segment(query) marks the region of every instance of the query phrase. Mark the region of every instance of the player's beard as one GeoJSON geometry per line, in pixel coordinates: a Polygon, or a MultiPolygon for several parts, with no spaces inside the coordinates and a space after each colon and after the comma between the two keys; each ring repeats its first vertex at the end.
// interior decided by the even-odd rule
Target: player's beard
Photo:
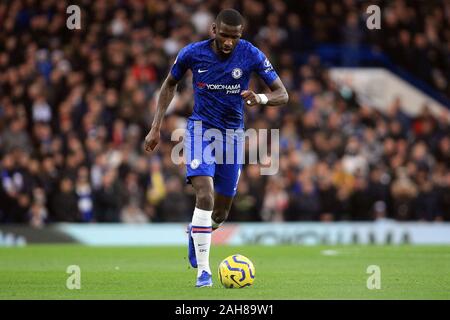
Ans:
{"type": "Polygon", "coordinates": [[[214,40],[215,46],[219,54],[226,57],[230,55],[232,53],[233,49],[232,47],[229,52],[224,52],[224,47],[220,45],[220,44],[216,37],[214,40]]]}

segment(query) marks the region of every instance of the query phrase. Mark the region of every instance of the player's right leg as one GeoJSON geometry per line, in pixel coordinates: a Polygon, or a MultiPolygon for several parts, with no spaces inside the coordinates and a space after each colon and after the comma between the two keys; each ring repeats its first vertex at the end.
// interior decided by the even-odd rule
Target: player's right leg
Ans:
{"type": "Polygon", "coordinates": [[[204,138],[204,133],[205,129],[201,127],[201,122],[188,121],[184,142],[184,152],[186,163],[186,177],[187,183],[191,183],[196,193],[196,203],[192,219],[192,223],[188,226],[189,240],[189,248],[188,252],[190,265],[197,269],[197,287],[210,286],[212,285],[211,271],[209,265],[209,254],[211,242],[211,235],[212,229],[211,220],[211,216],[214,204],[214,188],[213,179],[215,172],[215,163],[209,158],[204,158],[204,151],[211,142],[204,138]]]}
{"type": "Polygon", "coordinates": [[[196,203],[191,225],[190,228],[190,235],[192,238],[192,242],[190,242],[190,262],[193,263],[192,250],[192,246],[194,247],[195,259],[198,268],[197,277],[197,287],[212,286],[212,281],[211,272],[209,264],[209,255],[211,243],[211,231],[212,233],[211,216],[214,205],[214,190],[212,177],[208,176],[191,176],[190,180],[195,191],[196,195],[196,203]]]}

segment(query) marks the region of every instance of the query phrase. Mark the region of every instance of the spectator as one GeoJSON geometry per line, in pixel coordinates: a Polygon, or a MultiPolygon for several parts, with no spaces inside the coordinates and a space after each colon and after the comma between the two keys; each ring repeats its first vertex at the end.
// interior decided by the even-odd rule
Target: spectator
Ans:
{"type": "Polygon", "coordinates": [[[173,222],[188,221],[190,215],[190,211],[188,211],[189,205],[186,198],[182,192],[182,183],[178,177],[171,177],[167,179],[166,190],[166,194],[164,198],[161,202],[159,206],[160,215],[162,220],[168,222],[173,222]]]}
{"type": "Polygon", "coordinates": [[[146,223],[149,221],[143,210],[138,206],[134,203],[129,203],[128,205],[124,206],[121,212],[121,221],[125,223],[134,224],[141,224],[146,223]]]}
{"type": "Polygon", "coordinates": [[[438,197],[440,211],[437,220],[441,220],[450,221],[450,174],[448,171],[444,177],[442,186],[440,187],[439,194],[439,199],[438,197]]]}
{"type": "Polygon", "coordinates": [[[318,175],[318,192],[320,208],[320,212],[319,219],[322,221],[331,221],[338,220],[337,213],[338,202],[337,195],[337,191],[335,187],[332,183],[330,173],[328,170],[322,175],[318,175]]]}
{"type": "Polygon", "coordinates": [[[283,181],[275,178],[269,180],[266,187],[263,205],[261,211],[261,216],[263,221],[284,221],[283,214],[284,210],[287,208],[288,202],[288,194],[284,190],[284,185],[283,181]]]}
{"type": "Polygon", "coordinates": [[[76,183],[75,187],[75,191],[77,196],[78,202],[78,209],[80,213],[80,218],[82,222],[91,222],[93,219],[93,194],[91,186],[89,182],[89,172],[87,167],[80,167],[78,170],[76,183]]]}
{"type": "Polygon", "coordinates": [[[72,180],[67,177],[63,177],[59,183],[59,187],[58,191],[54,193],[51,197],[50,212],[50,216],[53,221],[70,222],[79,222],[80,218],[78,209],[77,198],[72,180]]]}
{"type": "Polygon", "coordinates": [[[29,213],[30,225],[35,228],[42,228],[47,221],[48,217],[48,211],[46,207],[46,196],[44,190],[40,188],[33,189],[33,201],[31,205],[29,213]]]}
{"type": "Polygon", "coordinates": [[[24,118],[19,117],[12,120],[9,126],[9,128],[4,131],[1,135],[2,149],[6,152],[11,152],[12,150],[17,148],[25,150],[29,153],[31,152],[31,142],[29,136],[25,130],[26,122],[24,118]]]}
{"type": "Polygon", "coordinates": [[[19,169],[15,162],[16,160],[13,154],[8,154],[3,158],[1,172],[0,198],[2,205],[1,215],[0,216],[3,222],[14,223],[22,223],[27,221],[27,214],[29,206],[30,206],[31,198],[24,174],[19,169]]]}
{"type": "Polygon", "coordinates": [[[370,215],[371,209],[375,201],[372,198],[370,193],[368,187],[367,181],[365,177],[360,175],[356,177],[353,191],[351,195],[349,200],[350,206],[350,213],[352,220],[362,221],[367,220],[371,220],[374,218],[370,215]]]}
{"type": "Polygon", "coordinates": [[[136,172],[130,171],[125,175],[124,190],[124,198],[123,207],[121,213],[121,221],[128,223],[143,223],[148,222],[148,218],[142,208],[144,207],[144,189],[139,182],[139,176],[136,172]]]}
{"type": "Polygon", "coordinates": [[[319,219],[320,209],[319,195],[315,188],[313,183],[308,179],[310,178],[305,178],[301,185],[301,192],[297,195],[292,195],[290,199],[289,206],[285,213],[286,217],[286,220],[307,220],[311,221],[319,219]]]}
{"type": "Polygon", "coordinates": [[[418,188],[418,192],[417,197],[415,201],[415,212],[416,216],[415,218],[421,221],[434,221],[438,212],[438,193],[433,189],[435,188],[431,179],[428,169],[422,167],[418,172],[416,179],[417,184],[418,188]]]}
{"type": "Polygon", "coordinates": [[[109,169],[103,176],[101,185],[99,189],[94,192],[94,216],[97,222],[120,222],[120,213],[121,203],[123,196],[121,188],[117,179],[117,172],[113,169],[109,169]]]}
{"type": "Polygon", "coordinates": [[[258,220],[258,212],[256,195],[249,193],[249,185],[247,180],[245,177],[241,177],[238,185],[238,189],[234,199],[232,207],[229,214],[229,218],[233,221],[253,221],[258,220]]]}
{"type": "Polygon", "coordinates": [[[393,206],[394,218],[398,220],[412,220],[414,217],[414,200],[417,195],[418,191],[417,186],[409,177],[405,169],[406,168],[398,168],[396,174],[397,176],[395,180],[393,181],[391,189],[393,200],[393,206]]]}

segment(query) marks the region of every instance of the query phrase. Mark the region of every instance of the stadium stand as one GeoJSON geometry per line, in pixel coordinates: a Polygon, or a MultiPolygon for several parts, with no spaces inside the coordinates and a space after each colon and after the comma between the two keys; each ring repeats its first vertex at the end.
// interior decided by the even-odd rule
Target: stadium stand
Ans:
{"type": "MultiPolygon", "coordinates": [[[[192,187],[184,184],[184,165],[174,165],[170,158],[173,142],[170,138],[174,129],[183,127],[193,105],[190,75],[184,78],[170,107],[162,131],[162,142],[155,154],[144,154],[142,143],[155,113],[158,90],[179,50],[186,44],[209,37],[209,27],[217,12],[226,7],[238,8],[247,20],[244,38],[256,44],[269,57],[290,93],[289,105],[281,107],[258,107],[246,109],[246,128],[280,128],[280,172],[274,176],[260,176],[258,165],[245,165],[230,217],[231,221],[320,221],[394,219],[399,220],[450,221],[450,110],[444,110],[438,118],[424,106],[419,116],[411,117],[404,113],[401,98],[389,103],[386,114],[359,102],[352,88],[342,88],[330,79],[327,65],[317,49],[322,45],[369,46],[382,52],[398,67],[431,87],[441,100],[450,98],[450,1],[371,1],[383,8],[382,32],[364,29],[365,10],[370,1],[223,1],[215,0],[137,1],[75,1],[82,9],[82,30],[66,29],[68,0],[8,1],[0,2],[0,222],[29,224],[38,227],[53,222],[110,222],[141,223],[161,221],[189,221],[195,199],[192,187]]],[[[344,58],[336,64],[359,66],[363,63],[352,50],[344,58]]],[[[262,83],[255,78],[251,87],[263,91],[262,83]]]]}

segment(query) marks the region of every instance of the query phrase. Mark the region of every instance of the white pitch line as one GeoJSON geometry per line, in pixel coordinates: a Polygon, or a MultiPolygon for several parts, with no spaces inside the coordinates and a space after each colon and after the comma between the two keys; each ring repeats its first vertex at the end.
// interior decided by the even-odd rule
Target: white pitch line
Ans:
{"type": "Polygon", "coordinates": [[[322,256],[323,255],[330,256],[334,256],[339,254],[339,252],[335,250],[325,250],[321,251],[322,256]]]}

